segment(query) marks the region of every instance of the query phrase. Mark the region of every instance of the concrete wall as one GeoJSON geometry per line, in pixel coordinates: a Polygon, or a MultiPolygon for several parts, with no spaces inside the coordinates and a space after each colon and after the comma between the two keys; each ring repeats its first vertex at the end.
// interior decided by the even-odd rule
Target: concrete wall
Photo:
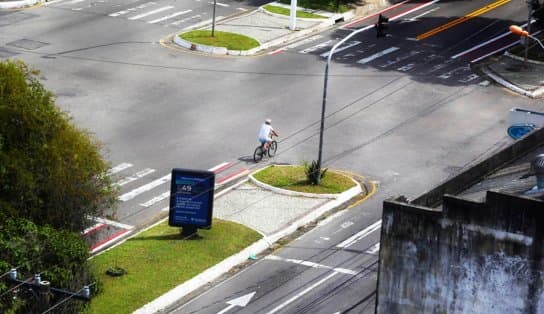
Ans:
{"type": "Polygon", "coordinates": [[[442,200],[443,212],[397,201],[385,201],[384,205],[380,252],[380,263],[378,283],[377,313],[540,313],[544,313],[543,273],[544,269],[543,251],[544,215],[544,202],[527,198],[488,191],[486,203],[478,203],[445,195],[442,200]]]}
{"type": "Polygon", "coordinates": [[[425,193],[410,203],[423,206],[434,207],[439,206],[444,194],[456,194],[462,191],[480,181],[481,178],[495,171],[499,168],[517,159],[538,147],[544,144],[544,127],[536,130],[498,152],[489,158],[468,167],[461,173],[452,178],[447,180],[433,189],[425,193]]]}

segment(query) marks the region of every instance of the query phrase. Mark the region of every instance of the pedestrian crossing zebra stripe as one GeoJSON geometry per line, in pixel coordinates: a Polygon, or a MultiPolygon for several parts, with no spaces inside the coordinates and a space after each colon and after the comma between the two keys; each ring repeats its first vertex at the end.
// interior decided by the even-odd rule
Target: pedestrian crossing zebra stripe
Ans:
{"type": "Polygon", "coordinates": [[[135,20],[140,19],[144,17],[168,10],[169,10],[175,7],[172,6],[165,6],[151,11],[134,16],[128,18],[128,20],[135,20]]]}
{"type": "Polygon", "coordinates": [[[143,193],[163,184],[170,181],[171,179],[171,174],[168,174],[164,176],[145,185],[141,186],[140,187],[122,195],[119,198],[119,200],[124,202],[130,200],[143,193]]]}
{"type": "Polygon", "coordinates": [[[165,16],[148,22],[148,23],[153,24],[167,20],[181,15],[186,14],[190,12],[192,12],[192,10],[184,10],[186,11],[181,11],[165,16]]]}
{"type": "Polygon", "coordinates": [[[133,166],[133,164],[127,163],[122,163],[110,169],[108,172],[109,175],[115,174],[133,166]]]}

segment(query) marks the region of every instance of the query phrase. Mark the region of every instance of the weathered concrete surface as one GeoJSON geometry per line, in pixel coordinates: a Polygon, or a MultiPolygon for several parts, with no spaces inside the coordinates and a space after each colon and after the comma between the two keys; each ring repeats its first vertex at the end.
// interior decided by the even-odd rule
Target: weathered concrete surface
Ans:
{"type": "Polygon", "coordinates": [[[543,270],[544,201],[493,192],[488,192],[485,204],[469,201],[450,196],[444,196],[442,212],[397,201],[385,201],[384,205],[380,252],[380,264],[378,286],[377,313],[544,313],[543,270]]]}

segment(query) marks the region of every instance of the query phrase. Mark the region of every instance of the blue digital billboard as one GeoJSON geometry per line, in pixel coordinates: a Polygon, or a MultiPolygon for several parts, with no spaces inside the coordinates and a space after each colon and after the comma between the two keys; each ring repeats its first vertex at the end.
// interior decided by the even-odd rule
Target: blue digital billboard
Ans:
{"type": "Polygon", "coordinates": [[[215,181],[215,173],[210,171],[196,170],[192,170],[176,168],[172,170],[170,198],[169,223],[170,226],[194,226],[200,228],[210,228],[212,223],[213,202],[215,181]]]}

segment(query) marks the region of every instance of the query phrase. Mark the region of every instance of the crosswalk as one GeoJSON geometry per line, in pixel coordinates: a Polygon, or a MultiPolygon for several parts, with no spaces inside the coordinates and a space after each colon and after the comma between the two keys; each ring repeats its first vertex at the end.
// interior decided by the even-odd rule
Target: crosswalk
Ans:
{"type": "MultiPolygon", "coordinates": [[[[130,21],[144,22],[150,24],[176,28],[187,27],[194,24],[206,22],[211,19],[213,2],[205,2],[198,0],[194,0],[183,2],[177,2],[156,0],[152,1],[138,0],[105,0],[60,0],[47,3],[46,5],[58,8],[66,9],[79,12],[91,12],[97,14],[102,14],[109,17],[123,19],[130,21]]],[[[225,2],[217,2],[217,13],[216,18],[229,15],[242,11],[247,11],[248,9],[239,5],[232,5],[225,2]]]]}
{"type": "MultiPolygon", "coordinates": [[[[118,242],[132,232],[139,221],[144,221],[149,217],[153,217],[169,210],[171,172],[162,173],[152,168],[140,167],[128,162],[123,162],[111,168],[108,173],[114,180],[114,185],[120,189],[119,204],[117,214],[117,221],[100,218],[91,218],[95,223],[82,233],[90,248],[91,253],[95,253],[118,242]]],[[[248,174],[249,170],[239,163],[223,162],[208,169],[216,174],[215,188],[217,189],[248,174]]]]}
{"type": "MultiPolygon", "coordinates": [[[[439,81],[460,84],[480,84],[487,87],[487,81],[471,70],[470,60],[441,54],[436,47],[430,47],[407,43],[399,46],[385,46],[380,43],[364,43],[358,40],[352,40],[346,42],[335,50],[332,59],[357,66],[373,67],[385,71],[394,71],[408,73],[421,78],[428,77],[439,81]]],[[[323,59],[328,58],[332,47],[339,42],[341,38],[331,39],[321,35],[316,35],[284,47],[271,53],[275,54],[288,51],[296,54],[318,56],[323,59]]]]}

